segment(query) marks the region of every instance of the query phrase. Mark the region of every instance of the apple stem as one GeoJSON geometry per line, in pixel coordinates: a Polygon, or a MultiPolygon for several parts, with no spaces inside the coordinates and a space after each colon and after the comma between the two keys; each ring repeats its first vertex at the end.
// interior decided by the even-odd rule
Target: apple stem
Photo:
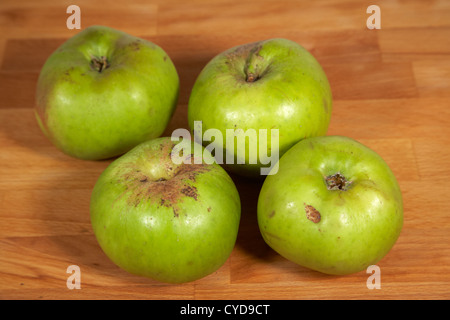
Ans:
{"type": "Polygon", "coordinates": [[[92,68],[100,73],[105,69],[109,67],[109,64],[105,56],[101,56],[100,58],[94,57],[92,58],[91,63],[92,68]]]}
{"type": "Polygon", "coordinates": [[[261,78],[261,74],[262,68],[261,64],[264,59],[264,58],[259,55],[259,51],[261,50],[261,46],[257,45],[251,49],[247,58],[244,71],[246,76],[246,82],[250,83],[255,82],[261,78]]]}
{"type": "Polygon", "coordinates": [[[258,79],[257,75],[256,75],[253,73],[248,73],[246,78],[246,82],[253,82],[257,80],[258,79]]]}

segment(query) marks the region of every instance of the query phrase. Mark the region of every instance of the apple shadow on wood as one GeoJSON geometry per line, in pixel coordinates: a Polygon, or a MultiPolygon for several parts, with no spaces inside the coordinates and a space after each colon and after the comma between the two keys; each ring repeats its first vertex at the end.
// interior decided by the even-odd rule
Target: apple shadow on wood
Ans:
{"type": "Polygon", "coordinates": [[[228,172],[237,187],[240,196],[241,206],[241,220],[236,245],[241,248],[250,255],[260,260],[271,260],[273,256],[277,255],[264,241],[260,233],[257,220],[257,205],[259,193],[263,183],[264,179],[262,178],[257,179],[248,177],[241,176],[228,172]]]}

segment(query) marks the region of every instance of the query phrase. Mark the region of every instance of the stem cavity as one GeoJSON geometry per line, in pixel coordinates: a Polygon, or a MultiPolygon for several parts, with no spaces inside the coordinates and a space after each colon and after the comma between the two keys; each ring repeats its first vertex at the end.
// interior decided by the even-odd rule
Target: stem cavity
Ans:
{"type": "Polygon", "coordinates": [[[246,77],[245,81],[249,83],[255,82],[261,78],[263,71],[264,68],[262,66],[264,59],[263,57],[259,55],[259,51],[262,49],[261,45],[257,45],[251,49],[247,58],[244,70],[246,77]]]}
{"type": "Polygon", "coordinates": [[[336,173],[336,174],[325,177],[326,184],[328,190],[340,190],[345,191],[349,189],[351,185],[352,181],[348,181],[344,176],[339,173],[336,173]]]}
{"type": "Polygon", "coordinates": [[[100,58],[96,57],[93,57],[91,61],[91,67],[95,70],[100,73],[104,70],[109,67],[109,65],[108,61],[105,56],[101,56],[100,58]]]}

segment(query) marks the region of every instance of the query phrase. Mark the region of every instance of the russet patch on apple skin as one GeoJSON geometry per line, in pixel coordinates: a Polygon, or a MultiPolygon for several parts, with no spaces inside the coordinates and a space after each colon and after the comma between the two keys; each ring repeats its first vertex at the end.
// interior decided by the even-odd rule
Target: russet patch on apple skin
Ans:
{"type": "Polygon", "coordinates": [[[310,205],[306,205],[305,203],[305,210],[307,219],[315,223],[319,223],[321,219],[321,216],[319,211],[312,206],[310,205]]]}

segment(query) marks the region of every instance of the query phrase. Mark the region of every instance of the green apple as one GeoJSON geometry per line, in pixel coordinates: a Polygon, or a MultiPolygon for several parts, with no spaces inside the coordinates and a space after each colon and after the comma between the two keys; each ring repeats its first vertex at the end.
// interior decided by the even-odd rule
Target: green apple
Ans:
{"type": "Polygon", "coordinates": [[[72,37],[60,46],[46,61],[40,73],[37,85],[35,113],[39,124],[44,133],[60,150],[69,155],[80,159],[95,160],[110,158],[123,154],[141,142],[160,136],[166,128],[177,104],[179,88],[179,78],[173,63],[163,49],[153,43],[104,26],[91,26],[72,37]]]}
{"type": "Polygon", "coordinates": [[[290,149],[279,161],[279,170],[277,174],[266,178],[259,195],[257,212],[260,231],[267,244],[282,256],[302,266],[328,274],[343,275],[361,271],[381,260],[390,250],[398,239],[403,223],[403,208],[401,191],[394,175],[386,163],[377,153],[360,143],[350,138],[338,136],[310,138],[303,140],[290,149]]]}
{"type": "Polygon", "coordinates": [[[188,106],[188,117],[190,129],[194,130],[194,121],[202,121],[203,132],[210,129],[219,129],[226,137],[226,130],[236,130],[236,144],[217,139],[213,142],[216,148],[223,148],[224,153],[238,155],[238,150],[245,149],[245,159],[235,158],[234,163],[225,163],[226,168],[237,173],[250,176],[258,175],[262,166],[259,156],[264,152],[278,151],[280,156],[297,142],[304,138],[325,135],[327,131],[332,111],[332,95],[326,75],[317,60],[305,49],[297,43],[287,39],[271,39],[234,47],[215,56],[203,69],[196,80],[191,93],[188,106]],[[249,144],[243,138],[249,129],[259,131],[263,129],[270,131],[274,129],[278,130],[278,139],[267,138],[265,142],[258,136],[256,143],[257,148],[249,148],[249,144]]]}
{"type": "MultiPolygon", "coordinates": [[[[90,205],[92,227],[99,244],[107,256],[116,264],[128,272],[168,283],[181,283],[196,280],[212,273],[224,264],[235,245],[240,219],[240,200],[238,192],[232,180],[224,169],[216,163],[212,163],[213,156],[204,151],[201,161],[185,161],[177,164],[172,161],[172,155],[177,144],[167,137],[161,137],[142,143],[112,162],[100,176],[93,190],[90,205]],[[207,165],[205,156],[210,157],[207,165]]],[[[186,160],[194,155],[188,154],[186,160]]]]}

